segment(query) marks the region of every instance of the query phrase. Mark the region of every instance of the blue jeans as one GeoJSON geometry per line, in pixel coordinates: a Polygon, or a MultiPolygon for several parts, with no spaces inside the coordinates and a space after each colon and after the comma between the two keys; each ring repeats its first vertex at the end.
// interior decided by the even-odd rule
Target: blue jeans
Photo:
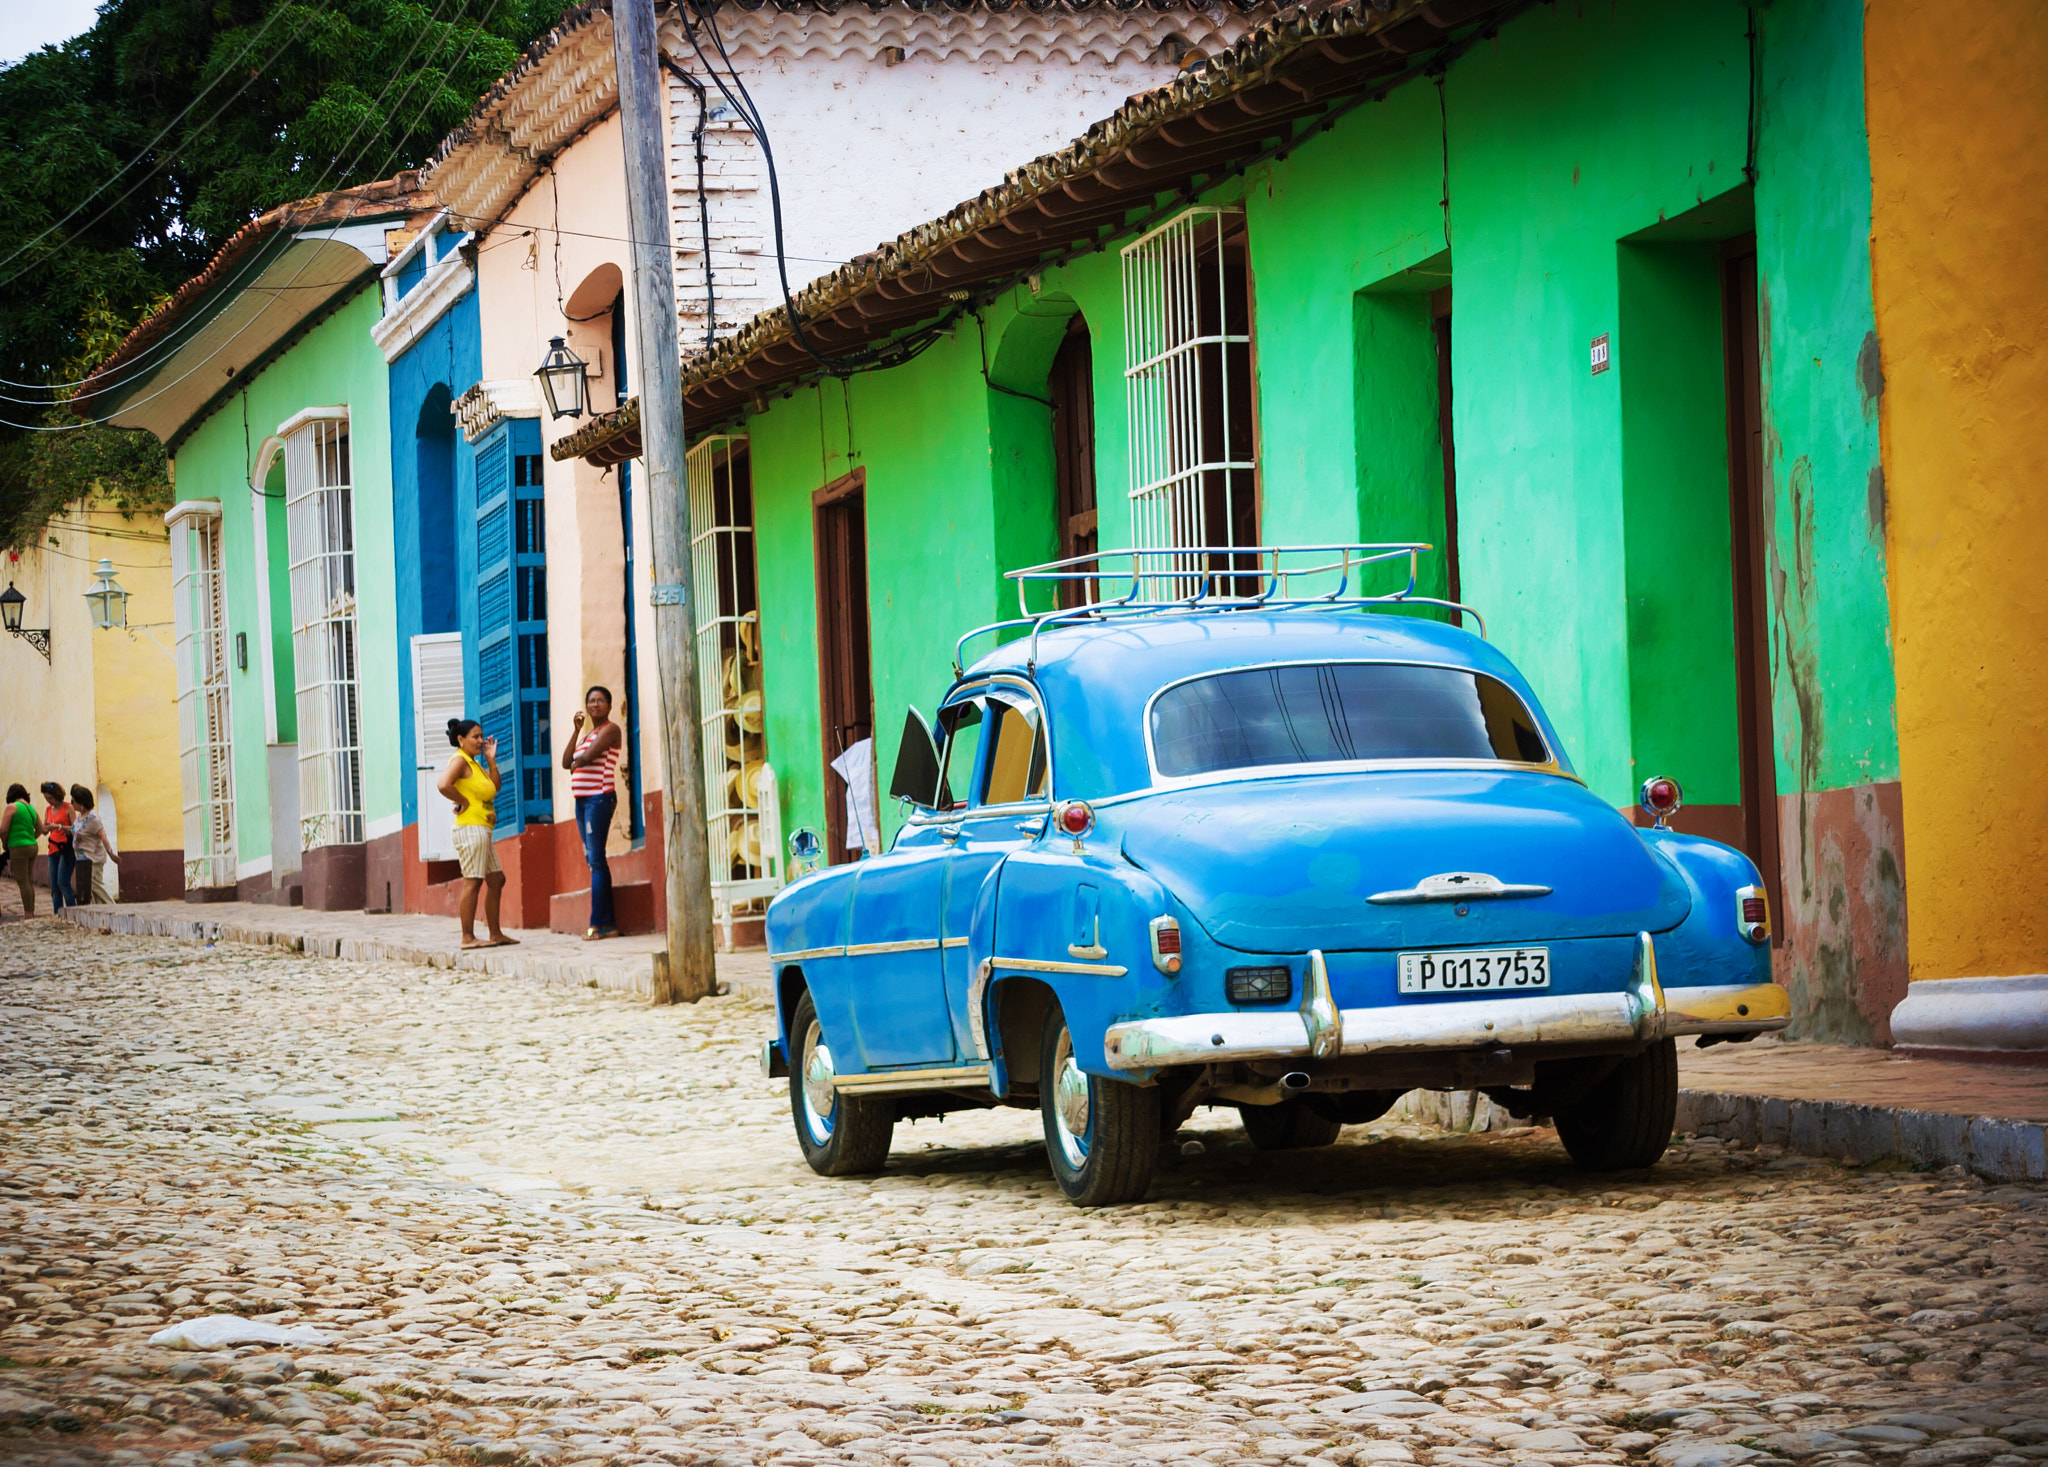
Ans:
{"type": "Polygon", "coordinates": [[[600,932],[610,932],[616,928],[612,880],[606,849],[610,828],[616,812],[617,796],[614,792],[600,795],[577,796],[575,800],[575,813],[590,874],[590,927],[600,932]]]}
{"type": "Polygon", "coordinates": [[[52,908],[53,912],[77,905],[73,884],[76,862],[74,854],[68,844],[50,853],[48,863],[52,908]]]}

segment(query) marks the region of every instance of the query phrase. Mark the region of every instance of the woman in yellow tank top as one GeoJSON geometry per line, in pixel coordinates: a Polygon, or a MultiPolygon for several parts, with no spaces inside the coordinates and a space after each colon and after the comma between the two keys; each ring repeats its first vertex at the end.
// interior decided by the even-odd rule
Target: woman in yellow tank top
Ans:
{"type": "Polygon", "coordinates": [[[443,771],[436,788],[455,805],[455,844],[464,883],[459,906],[462,948],[516,945],[516,940],[505,937],[499,921],[505,877],[494,849],[495,799],[502,782],[495,757],[497,740],[486,737],[477,720],[449,719],[447,728],[449,741],[457,751],[443,771]],[[479,893],[483,893],[488,940],[479,941],[473,932],[479,893]]]}

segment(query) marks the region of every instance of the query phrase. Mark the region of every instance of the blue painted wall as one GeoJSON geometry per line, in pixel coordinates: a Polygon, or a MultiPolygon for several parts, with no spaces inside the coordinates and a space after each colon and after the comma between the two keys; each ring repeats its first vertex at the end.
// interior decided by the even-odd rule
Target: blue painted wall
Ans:
{"type": "Polygon", "coordinates": [[[418,820],[416,781],[411,777],[415,741],[411,638],[416,635],[461,630],[460,587],[474,584],[474,567],[461,564],[457,514],[461,480],[474,477],[469,453],[448,406],[481,378],[481,356],[477,290],[472,287],[389,367],[394,538],[396,558],[397,634],[395,651],[399,681],[399,742],[403,772],[403,822],[409,826],[418,820]]]}

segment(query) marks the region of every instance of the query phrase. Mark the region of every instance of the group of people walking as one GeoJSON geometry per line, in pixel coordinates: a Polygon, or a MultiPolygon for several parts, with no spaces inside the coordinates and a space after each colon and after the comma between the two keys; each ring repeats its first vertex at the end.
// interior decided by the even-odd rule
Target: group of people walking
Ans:
{"type": "Polygon", "coordinates": [[[97,811],[92,791],[74,783],[68,792],[54,780],[39,786],[46,806],[38,812],[25,785],[17,783],[8,786],[5,809],[0,814],[9,871],[19,893],[24,916],[36,915],[34,875],[39,841],[45,842],[52,910],[110,901],[105,884],[105,868],[109,860],[118,865],[120,858],[97,811]]]}
{"type": "MultiPolygon", "coordinates": [[[[501,905],[505,876],[495,851],[496,797],[503,779],[496,759],[497,743],[475,719],[448,719],[448,739],[455,751],[437,782],[437,790],[455,806],[454,843],[464,885],[458,902],[463,948],[517,945],[501,928],[501,905]],[[488,936],[479,940],[473,928],[480,898],[488,936]]],[[[619,726],[610,719],[612,696],[602,685],[589,688],[562,753],[561,766],[569,774],[579,833],[590,874],[590,923],[584,936],[587,942],[618,936],[612,880],[606,848],[617,805],[616,776],[622,741],[619,726]]]]}

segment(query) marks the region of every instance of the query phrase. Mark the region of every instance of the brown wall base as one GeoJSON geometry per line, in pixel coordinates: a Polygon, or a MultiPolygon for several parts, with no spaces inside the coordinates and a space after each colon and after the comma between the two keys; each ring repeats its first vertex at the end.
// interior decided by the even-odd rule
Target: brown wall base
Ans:
{"type": "Polygon", "coordinates": [[[365,846],[361,844],[321,846],[304,852],[302,862],[305,907],[313,910],[336,911],[360,911],[364,906],[365,846]]]}
{"type": "Polygon", "coordinates": [[[364,910],[374,912],[405,911],[405,842],[403,830],[367,842],[364,848],[364,910]]]}
{"type": "Polygon", "coordinates": [[[231,886],[188,888],[183,891],[183,898],[187,903],[201,904],[250,900],[242,892],[240,885],[231,886]]]}
{"type": "Polygon", "coordinates": [[[1781,881],[1785,911],[1777,915],[1780,936],[1774,954],[1774,977],[1791,992],[1793,1016],[1788,1038],[1889,1046],[1891,1011],[1906,997],[1908,984],[1901,787],[1896,781],[1838,790],[1780,796],[1781,881]]]}
{"type": "MultiPolygon", "coordinates": [[[[1672,827],[1680,832],[1714,840],[1743,850],[1745,833],[1741,805],[1694,805],[1683,805],[1671,822],[1672,827]]],[[[1650,828],[1654,823],[1653,817],[1638,806],[1632,806],[1622,812],[1639,828],[1650,828]]]]}
{"type": "Polygon", "coordinates": [[[179,899],[183,894],[184,861],[182,849],[164,850],[122,851],[118,872],[122,900],[134,902],[179,899]]]}
{"type": "MultiPolygon", "coordinates": [[[[554,898],[566,891],[588,890],[588,872],[583,860],[580,837],[573,819],[531,827],[520,835],[496,841],[496,852],[507,879],[501,907],[501,924],[508,928],[548,928],[554,898]]],[[[455,862],[421,862],[418,857],[418,826],[408,825],[395,837],[383,838],[396,846],[398,876],[372,875],[371,897],[380,897],[383,880],[392,881],[392,901],[404,903],[398,910],[455,917],[462,885],[455,862]]],[[[662,930],[666,920],[665,871],[661,847],[662,800],[658,791],[644,797],[645,827],[649,837],[642,848],[610,858],[615,887],[644,884],[651,888],[652,912],[646,930],[662,930]]],[[[572,930],[582,931],[581,921],[572,930]]]]}

